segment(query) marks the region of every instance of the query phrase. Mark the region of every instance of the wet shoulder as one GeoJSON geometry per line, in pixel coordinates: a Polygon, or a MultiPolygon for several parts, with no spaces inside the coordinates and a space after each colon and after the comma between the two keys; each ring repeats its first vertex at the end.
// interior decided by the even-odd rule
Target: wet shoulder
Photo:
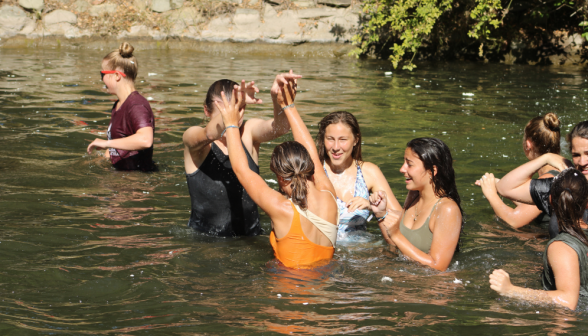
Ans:
{"type": "Polygon", "coordinates": [[[439,218],[443,220],[444,225],[453,226],[453,225],[461,227],[462,215],[459,207],[455,201],[449,198],[445,197],[439,201],[435,210],[431,215],[431,220],[439,218]]]}

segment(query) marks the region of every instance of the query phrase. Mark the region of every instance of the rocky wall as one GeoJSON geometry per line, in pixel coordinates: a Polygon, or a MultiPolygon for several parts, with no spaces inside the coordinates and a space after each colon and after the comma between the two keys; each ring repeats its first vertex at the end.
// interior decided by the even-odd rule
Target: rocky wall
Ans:
{"type": "Polygon", "coordinates": [[[349,43],[358,26],[360,8],[358,3],[348,0],[312,0],[300,1],[278,0],[269,1],[251,0],[227,0],[214,3],[196,0],[93,0],[23,0],[10,0],[1,2],[0,13],[0,45],[11,39],[17,38],[36,39],[52,36],[68,39],[103,38],[115,39],[137,38],[159,40],[177,39],[181,40],[206,41],[260,42],[295,45],[307,42],[330,43],[349,43]]]}

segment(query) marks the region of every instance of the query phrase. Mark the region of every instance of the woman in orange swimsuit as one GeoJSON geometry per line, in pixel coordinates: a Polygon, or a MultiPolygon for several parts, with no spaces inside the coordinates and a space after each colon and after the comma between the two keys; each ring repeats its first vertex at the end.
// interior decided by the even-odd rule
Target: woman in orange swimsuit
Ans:
{"type": "Polygon", "coordinates": [[[293,103],[296,92],[296,82],[286,80],[279,74],[271,91],[274,102],[280,104],[282,112],[287,116],[295,141],[289,141],[275,147],[271,159],[270,169],[275,173],[281,190],[285,196],[269,187],[261,177],[249,168],[240,138],[238,123],[241,117],[239,112],[245,98],[244,92],[238,92],[236,86],[231,98],[222,93],[222,103],[215,102],[223,117],[230,160],[233,170],[244,188],[256,204],[268,214],[272,221],[272,229],[270,241],[277,259],[287,267],[294,268],[310,268],[327,264],[333,257],[337,233],[338,209],[334,195],[335,191],[321,165],[315,145],[308,130],[299,115],[293,103]]]}

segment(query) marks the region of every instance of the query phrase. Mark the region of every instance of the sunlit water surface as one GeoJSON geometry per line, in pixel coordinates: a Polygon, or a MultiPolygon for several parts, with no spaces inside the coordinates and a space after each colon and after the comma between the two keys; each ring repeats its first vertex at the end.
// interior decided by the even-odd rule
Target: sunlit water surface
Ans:
{"type": "MultiPolygon", "coordinates": [[[[488,274],[498,266],[510,272],[514,283],[540,289],[541,256],[546,242],[544,232],[535,225],[516,232],[497,220],[479,188],[472,184],[486,171],[501,175],[525,161],[522,149],[522,131],[528,119],[551,111],[559,114],[564,135],[574,124],[588,118],[587,85],[583,68],[488,65],[466,63],[422,65],[414,73],[393,72],[387,62],[298,58],[283,59],[197,54],[185,51],[135,51],[141,65],[137,85],[140,92],[150,99],[156,118],[155,159],[161,170],[156,173],[118,172],[97,155],[85,155],[86,146],[96,137],[105,137],[114,96],[106,95],[99,77],[100,61],[108,50],[0,49],[0,335],[65,334],[189,335],[196,334],[427,334],[504,334],[585,333],[588,329],[587,301],[582,301],[577,312],[501,298],[488,288],[488,274]],[[293,69],[303,75],[297,105],[312,133],[316,135],[318,121],[329,112],[346,110],[355,114],[362,128],[364,159],[380,166],[401,203],[407,193],[399,170],[406,142],[422,135],[439,137],[451,147],[466,220],[461,253],[456,255],[448,271],[440,273],[425,269],[387,251],[375,222],[370,223],[371,239],[338,245],[334,262],[313,272],[281,269],[274,260],[269,241],[270,219],[262,213],[263,236],[222,239],[195,234],[186,227],[191,209],[183,165],[182,134],[188,127],[205,123],[202,105],[209,84],[221,78],[256,80],[264,105],[248,106],[246,117],[271,118],[269,88],[276,73],[293,69]]],[[[275,144],[293,138],[289,135],[261,146],[260,169],[265,180],[274,178],[269,169],[269,156],[275,144]]]]}

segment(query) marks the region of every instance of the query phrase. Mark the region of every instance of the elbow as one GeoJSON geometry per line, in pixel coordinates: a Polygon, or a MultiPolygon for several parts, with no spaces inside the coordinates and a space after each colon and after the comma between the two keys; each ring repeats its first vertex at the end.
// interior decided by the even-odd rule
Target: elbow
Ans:
{"type": "Polygon", "coordinates": [[[145,137],[139,141],[139,150],[142,150],[151,148],[153,144],[153,138],[151,137],[145,137]]]}
{"type": "Polygon", "coordinates": [[[443,272],[446,271],[449,265],[440,265],[435,263],[431,265],[430,266],[436,270],[441,271],[439,272],[443,272]]]}

